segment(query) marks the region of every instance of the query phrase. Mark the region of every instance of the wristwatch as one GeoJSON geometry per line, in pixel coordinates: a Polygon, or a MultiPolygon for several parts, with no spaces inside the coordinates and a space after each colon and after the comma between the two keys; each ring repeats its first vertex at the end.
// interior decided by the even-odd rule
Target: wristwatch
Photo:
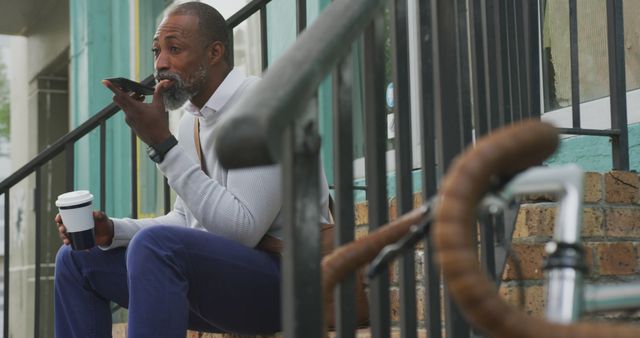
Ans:
{"type": "Polygon", "coordinates": [[[158,144],[152,145],[147,146],[147,154],[154,162],[158,163],[162,162],[167,152],[176,145],[178,144],[177,139],[172,135],[162,142],[158,144]]]}

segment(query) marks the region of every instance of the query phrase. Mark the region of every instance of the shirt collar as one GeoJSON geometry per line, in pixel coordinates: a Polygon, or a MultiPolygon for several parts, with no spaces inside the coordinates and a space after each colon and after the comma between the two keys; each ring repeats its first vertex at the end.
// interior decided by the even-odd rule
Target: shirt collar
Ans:
{"type": "Polygon", "coordinates": [[[194,115],[206,118],[210,116],[217,116],[246,78],[246,75],[240,70],[236,68],[233,68],[218,87],[213,94],[205,104],[202,109],[199,109],[189,101],[187,103],[184,108],[188,112],[194,115]]]}

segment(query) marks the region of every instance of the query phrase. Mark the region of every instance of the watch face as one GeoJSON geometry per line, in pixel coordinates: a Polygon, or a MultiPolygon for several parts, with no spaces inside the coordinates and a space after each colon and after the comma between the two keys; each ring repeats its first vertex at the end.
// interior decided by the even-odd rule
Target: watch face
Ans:
{"type": "Polygon", "coordinates": [[[159,162],[159,155],[153,147],[149,146],[147,148],[147,153],[148,155],[153,161],[158,162],[159,162]]]}

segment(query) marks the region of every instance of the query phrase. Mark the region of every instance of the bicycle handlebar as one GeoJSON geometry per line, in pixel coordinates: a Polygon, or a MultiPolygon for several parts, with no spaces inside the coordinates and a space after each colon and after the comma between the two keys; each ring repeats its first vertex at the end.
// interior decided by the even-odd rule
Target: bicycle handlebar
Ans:
{"type": "Polygon", "coordinates": [[[475,147],[467,150],[453,162],[441,186],[432,229],[432,237],[436,254],[436,261],[442,269],[444,280],[452,297],[471,324],[489,336],[498,338],[515,337],[580,337],[584,338],[599,337],[640,337],[640,328],[631,326],[606,324],[582,323],[565,325],[552,323],[543,318],[531,317],[507,303],[497,294],[494,283],[481,271],[476,255],[477,249],[473,244],[471,230],[475,220],[476,206],[488,190],[492,177],[496,176],[513,175],[531,166],[538,165],[556,149],[558,142],[556,129],[550,125],[536,121],[525,121],[496,131],[487,137],[478,141],[475,147]]]}

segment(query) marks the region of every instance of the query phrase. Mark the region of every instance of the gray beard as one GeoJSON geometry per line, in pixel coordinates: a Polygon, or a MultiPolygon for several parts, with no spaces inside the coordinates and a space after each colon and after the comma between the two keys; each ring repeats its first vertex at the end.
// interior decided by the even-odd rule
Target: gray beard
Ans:
{"type": "Polygon", "coordinates": [[[185,102],[191,98],[192,96],[186,88],[180,86],[176,83],[173,84],[175,85],[165,91],[163,95],[163,100],[166,110],[175,110],[183,106],[185,102]]]}
{"type": "Polygon", "coordinates": [[[175,110],[183,106],[187,100],[198,94],[206,78],[207,70],[205,66],[201,65],[194,75],[192,82],[188,84],[178,75],[174,73],[164,72],[155,74],[156,80],[166,79],[170,79],[174,81],[173,85],[163,93],[163,100],[166,110],[175,110]]]}

